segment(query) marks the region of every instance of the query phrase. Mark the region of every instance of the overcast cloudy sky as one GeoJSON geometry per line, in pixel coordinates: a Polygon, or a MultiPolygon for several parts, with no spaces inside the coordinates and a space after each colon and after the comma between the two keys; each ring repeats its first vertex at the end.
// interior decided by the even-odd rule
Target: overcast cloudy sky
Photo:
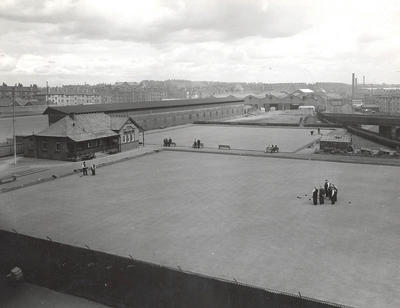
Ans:
{"type": "Polygon", "coordinates": [[[0,80],[10,84],[15,82],[44,84],[47,79],[52,86],[67,83],[94,83],[103,82],[177,79],[262,82],[305,82],[326,81],[351,82],[351,72],[366,76],[367,82],[400,83],[400,1],[394,0],[225,0],[0,0],[0,80]]]}

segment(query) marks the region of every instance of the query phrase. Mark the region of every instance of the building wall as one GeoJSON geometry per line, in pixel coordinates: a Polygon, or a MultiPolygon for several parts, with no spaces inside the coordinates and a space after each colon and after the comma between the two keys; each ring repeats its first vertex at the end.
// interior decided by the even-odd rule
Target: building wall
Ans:
{"type": "Polygon", "coordinates": [[[98,95],[76,94],[64,94],[58,93],[56,94],[48,94],[46,100],[49,103],[57,105],[71,105],[92,104],[98,104],[102,103],[102,97],[98,95]]]}
{"type": "Polygon", "coordinates": [[[65,138],[46,137],[34,136],[29,136],[24,139],[24,156],[31,157],[41,158],[46,159],[65,160],[67,157],[67,139],[65,138]],[[57,149],[57,144],[59,145],[57,149]],[[43,145],[46,144],[46,147],[43,145]]]}
{"type": "Polygon", "coordinates": [[[120,146],[121,151],[124,151],[136,148],[139,146],[139,142],[141,133],[140,132],[138,127],[137,127],[132,123],[126,123],[119,133],[121,135],[119,136],[120,146]]]}
{"type": "Polygon", "coordinates": [[[391,114],[395,114],[400,113],[400,95],[396,96],[386,96],[376,97],[376,102],[379,107],[379,111],[382,112],[391,114]]]}
{"type": "Polygon", "coordinates": [[[33,135],[34,136],[28,136],[24,138],[24,156],[47,159],[62,160],[74,160],[91,153],[111,151],[109,150],[118,151],[119,149],[119,140],[115,140],[120,137],[111,137],[73,143],[73,141],[68,138],[48,137],[37,136],[33,135]],[[70,153],[75,155],[73,157],[69,156],[70,153]],[[42,145],[46,142],[46,148],[42,145]],[[75,153],[73,146],[75,143],[75,153]],[[57,144],[59,144],[58,150],[57,148],[57,144]],[[71,149],[67,148],[71,145],[71,149]],[[115,142],[113,142],[114,138],[115,142]]]}
{"type": "Polygon", "coordinates": [[[193,107],[189,108],[175,108],[175,111],[168,107],[166,110],[160,109],[150,111],[142,112],[128,111],[107,113],[111,116],[116,116],[125,117],[130,116],[142,127],[146,130],[166,127],[191,123],[195,121],[210,120],[221,120],[240,116],[244,114],[244,104],[225,104],[227,105],[222,105],[210,107],[205,107],[193,109],[193,107]]]}
{"type": "Polygon", "coordinates": [[[127,143],[121,143],[121,151],[125,151],[133,149],[139,147],[139,140],[135,140],[137,141],[125,142],[127,143]]]}

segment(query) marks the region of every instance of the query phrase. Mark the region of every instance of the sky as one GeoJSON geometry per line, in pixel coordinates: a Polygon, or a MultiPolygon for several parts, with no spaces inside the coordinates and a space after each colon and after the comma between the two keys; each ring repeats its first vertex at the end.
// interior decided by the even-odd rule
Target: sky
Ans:
{"type": "Polygon", "coordinates": [[[50,85],[111,83],[122,81],[181,79],[238,82],[309,82],[326,81],[351,83],[351,73],[356,72],[360,83],[364,75],[369,83],[400,83],[400,1],[394,0],[168,0],[0,0],[0,82],[44,85],[48,81],[50,85]]]}

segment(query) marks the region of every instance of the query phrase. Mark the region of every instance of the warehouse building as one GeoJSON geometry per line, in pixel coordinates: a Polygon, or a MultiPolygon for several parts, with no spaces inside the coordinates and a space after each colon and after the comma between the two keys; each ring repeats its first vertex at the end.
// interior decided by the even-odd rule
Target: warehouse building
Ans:
{"type": "Polygon", "coordinates": [[[241,116],[245,113],[244,102],[242,99],[232,98],[209,98],[205,99],[181,100],[170,100],[147,102],[134,103],[79,105],[73,106],[56,106],[48,107],[43,114],[48,114],[49,126],[67,115],[76,114],[87,114],[103,112],[111,117],[131,117],[145,130],[161,128],[190,123],[195,121],[222,120],[241,116]]]}

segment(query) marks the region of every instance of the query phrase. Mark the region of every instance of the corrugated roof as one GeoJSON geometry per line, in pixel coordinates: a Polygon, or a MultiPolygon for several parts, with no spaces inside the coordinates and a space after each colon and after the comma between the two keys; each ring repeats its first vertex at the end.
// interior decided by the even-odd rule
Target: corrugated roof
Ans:
{"type": "Polygon", "coordinates": [[[48,107],[44,112],[44,114],[47,114],[53,110],[61,112],[65,114],[80,114],[84,113],[105,112],[133,110],[141,110],[161,108],[181,107],[186,106],[207,105],[211,104],[230,103],[236,103],[243,102],[243,99],[223,98],[208,98],[204,99],[196,99],[174,100],[157,101],[147,102],[125,103],[101,104],[80,105],[60,106],[56,106],[48,107]]]}
{"type": "MultiPolygon", "coordinates": [[[[73,116],[66,116],[54,123],[44,130],[36,134],[36,136],[57,137],[67,137],[77,142],[113,136],[118,136],[118,134],[111,129],[111,118],[107,115],[103,113],[95,113],[91,114],[81,114],[73,116]]],[[[128,118],[124,118],[126,122],[128,118]]]]}

